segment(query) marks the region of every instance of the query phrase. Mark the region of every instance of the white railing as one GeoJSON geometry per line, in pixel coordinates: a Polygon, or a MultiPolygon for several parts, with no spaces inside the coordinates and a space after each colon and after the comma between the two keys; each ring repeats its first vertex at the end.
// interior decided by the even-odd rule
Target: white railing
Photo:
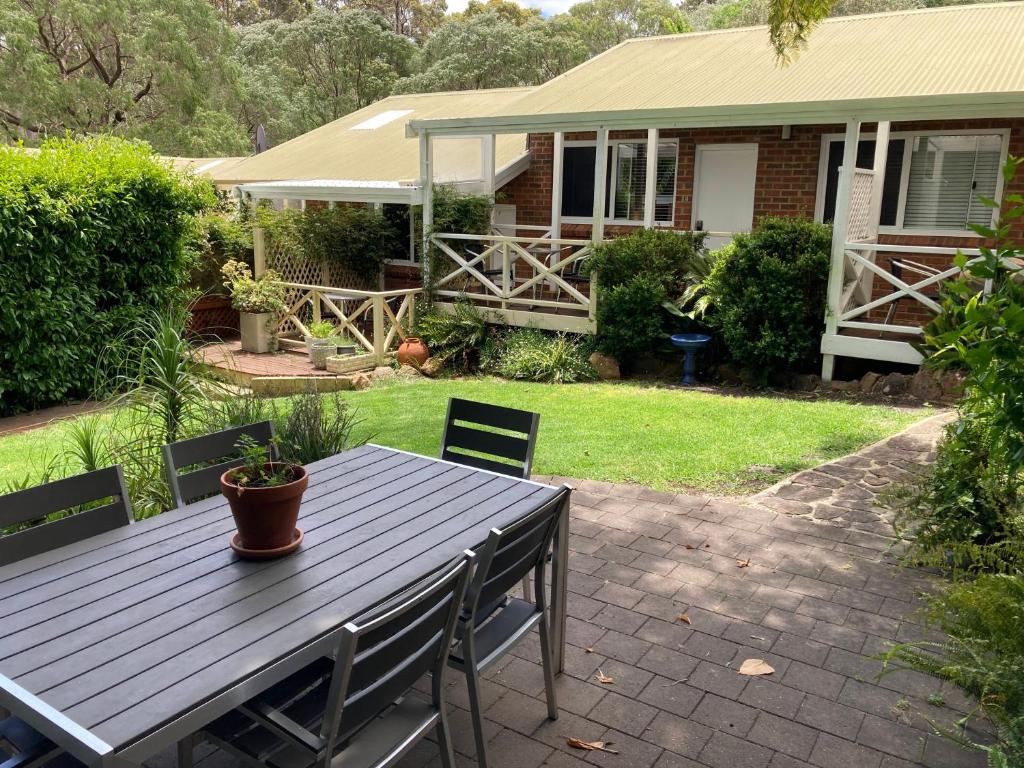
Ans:
{"type": "MultiPolygon", "coordinates": [[[[294,328],[302,338],[309,335],[307,323],[322,322],[326,308],[327,318],[334,318],[338,332],[348,335],[365,350],[364,354],[373,356],[375,363],[382,363],[390,350],[409,335],[408,329],[415,324],[416,298],[423,289],[417,288],[383,291],[370,291],[288,282],[282,282],[290,295],[290,303],[279,324],[279,330],[286,331],[294,328]]],[[[282,339],[282,343],[288,343],[289,339],[282,339]]]]}
{"type": "Polygon", "coordinates": [[[556,330],[594,332],[596,312],[596,283],[578,273],[583,262],[592,252],[593,244],[590,240],[557,239],[541,236],[516,237],[499,235],[478,235],[448,233],[431,235],[431,244],[445,257],[433,281],[435,303],[445,308],[455,299],[465,297],[493,319],[511,325],[529,325],[556,330]]]}

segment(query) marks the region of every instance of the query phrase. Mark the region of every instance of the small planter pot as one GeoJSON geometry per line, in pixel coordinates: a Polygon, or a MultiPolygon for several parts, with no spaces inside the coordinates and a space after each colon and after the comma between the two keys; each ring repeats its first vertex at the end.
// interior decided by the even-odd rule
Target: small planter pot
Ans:
{"type": "MultiPolygon", "coordinates": [[[[233,478],[237,469],[228,470],[221,477],[221,491],[229,502],[237,531],[231,542],[232,548],[243,556],[257,558],[270,558],[290,553],[298,547],[302,539],[302,532],[295,528],[303,494],[308,484],[308,476],[304,467],[291,464],[293,473],[298,477],[294,481],[274,487],[239,487],[233,478]]],[[[268,463],[266,469],[281,468],[280,463],[268,463]]]]}
{"type": "Polygon", "coordinates": [[[324,339],[312,339],[309,343],[310,355],[310,359],[314,367],[321,370],[326,369],[326,364],[327,358],[337,353],[337,344],[335,339],[330,338],[324,339]]]}
{"type": "Polygon", "coordinates": [[[429,347],[418,337],[407,337],[400,345],[396,353],[396,359],[400,365],[410,365],[418,369],[426,362],[430,355],[429,347]]]}
{"type": "Polygon", "coordinates": [[[348,356],[355,355],[357,348],[356,344],[347,342],[342,343],[340,342],[336,344],[337,355],[342,356],[348,356]]]}
{"type": "Polygon", "coordinates": [[[240,312],[241,346],[243,351],[258,353],[270,352],[274,350],[274,334],[271,329],[275,317],[274,313],[250,313],[240,312]]]}

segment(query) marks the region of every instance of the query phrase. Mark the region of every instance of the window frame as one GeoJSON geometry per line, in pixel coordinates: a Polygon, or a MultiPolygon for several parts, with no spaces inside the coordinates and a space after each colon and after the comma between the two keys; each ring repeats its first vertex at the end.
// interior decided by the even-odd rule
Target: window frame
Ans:
{"type": "MultiPolygon", "coordinates": [[[[921,137],[944,136],[999,136],[1001,141],[999,168],[994,199],[1002,203],[1004,181],[1001,171],[1007,160],[1011,132],[1009,128],[987,129],[966,129],[943,130],[891,131],[888,139],[903,139],[904,143],[896,222],[894,226],[879,226],[878,231],[880,235],[962,237],[981,238],[971,229],[908,228],[904,227],[904,220],[910,171],[911,156],[916,140],[921,137]]],[[[815,205],[815,221],[823,222],[829,146],[832,141],[842,142],[846,137],[841,133],[827,133],[821,135],[815,205]]],[[[859,139],[876,140],[876,133],[860,133],[859,139]]],[[[992,224],[996,218],[996,211],[993,211],[992,224]]]]}
{"type": "MultiPolygon", "coordinates": [[[[647,144],[647,138],[632,139],[609,139],[608,146],[611,158],[611,168],[610,175],[606,180],[610,194],[605,196],[606,212],[614,212],[615,208],[614,196],[617,179],[619,146],[625,144],[647,144]]],[[[671,220],[655,220],[654,225],[658,227],[674,227],[679,178],[679,138],[659,138],[657,144],[671,144],[674,148],[675,169],[672,192],[671,220]]],[[[613,218],[606,215],[604,223],[608,225],[644,227],[644,220],[638,220],[613,218]]],[[[561,222],[569,224],[593,225],[593,215],[589,216],[561,216],[561,222]]],[[[572,140],[563,142],[563,150],[568,147],[596,147],[596,140],[572,140]]],[[[565,183],[564,175],[560,182],[565,183]]]]}

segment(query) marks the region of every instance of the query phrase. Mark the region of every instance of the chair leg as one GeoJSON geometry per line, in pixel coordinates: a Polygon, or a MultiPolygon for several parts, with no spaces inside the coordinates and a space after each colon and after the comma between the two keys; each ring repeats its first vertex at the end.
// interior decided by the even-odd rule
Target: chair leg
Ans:
{"type": "Polygon", "coordinates": [[[178,768],[193,768],[194,749],[196,742],[196,735],[192,734],[179,741],[177,745],[177,760],[178,768]]]}
{"type": "Polygon", "coordinates": [[[529,573],[523,577],[522,583],[523,599],[528,602],[533,602],[533,596],[529,573]]]}
{"type": "Polygon", "coordinates": [[[442,710],[437,727],[437,738],[440,754],[441,764],[442,768],[455,768],[453,747],[448,726],[446,713],[442,710]]]}
{"type": "Polygon", "coordinates": [[[477,753],[477,763],[480,768],[487,768],[486,746],[479,685],[479,673],[474,664],[466,666],[466,674],[471,714],[477,753]]]}
{"type": "Polygon", "coordinates": [[[539,636],[541,648],[542,661],[549,720],[558,720],[558,710],[555,686],[554,671],[554,663],[552,655],[550,628],[546,610],[543,612],[539,624],[539,636]]]}

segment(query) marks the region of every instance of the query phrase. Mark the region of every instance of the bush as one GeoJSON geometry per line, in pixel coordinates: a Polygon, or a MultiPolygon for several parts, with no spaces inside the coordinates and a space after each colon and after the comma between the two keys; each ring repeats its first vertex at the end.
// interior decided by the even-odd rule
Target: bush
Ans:
{"type": "Polygon", "coordinates": [[[596,379],[596,372],[588,361],[589,343],[566,334],[552,334],[530,328],[511,330],[504,338],[496,356],[496,361],[489,367],[496,373],[507,378],[541,382],[569,383],[596,379]]]}
{"type": "Polygon", "coordinates": [[[494,341],[483,316],[467,298],[454,301],[452,313],[433,308],[418,319],[417,332],[430,349],[431,355],[446,367],[458,372],[474,372],[480,368],[482,356],[494,341]]]}
{"type": "Polygon", "coordinates": [[[383,213],[367,206],[348,205],[331,208],[307,208],[298,219],[298,232],[307,258],[323,263],[334,264],[351,273],[372,281],[377,279],[387,259],[405,257],[399,232],[383,213]]]}
{"type": "Polygon", "coordinates": [[[198,221],[200,232],[194,245],[195,257],[188,283],[193,288],[204,294],[225,294],[221,270],[225,263],[232,260],[244,263],[251,269],[253,265],[253,254],[252,231],[250,227],[223,213],[211,213],[200,217],[198,221]]]}
{"type": "Polygon", "coordinates": [[[599,347],[625,364],[652,351],[678,322],[672,316],[680,314],[675,305],[681,301],[694,274],[700,273],[707,256],[704,233],[679,233],[674,231],[641,229],[630,235],[601,244],[584,263],[584,273],[597,276],[597,318],[599,347]]]}
{"type": "Polygon", "coordinates": [[[195,215],[216,202],[210,183],[178,176],[144,144],[109,137],[80,140],[62,139],[45,142],[37,155],[27,155],[16,148],[0,149],[0,415],[92,395],[93,374],[105,347],[154,309],[186,302],[185,288],[192,259],[185,246],[196,237],[195,215]]]}
{"type": "Polygon", "coordinates": [[[809,367],[816,359],[825,312],[831,241],[831,231],[828,226],[797,218],[767,218],[761,220],[753,233],[736,235],[730,248],[724,249],[713,267],[705,286],[713,310],[708,321],[720,334],[732,358],[737,362],[759,372],[765,377],[776,371],[792,367],[809,367]]]}

